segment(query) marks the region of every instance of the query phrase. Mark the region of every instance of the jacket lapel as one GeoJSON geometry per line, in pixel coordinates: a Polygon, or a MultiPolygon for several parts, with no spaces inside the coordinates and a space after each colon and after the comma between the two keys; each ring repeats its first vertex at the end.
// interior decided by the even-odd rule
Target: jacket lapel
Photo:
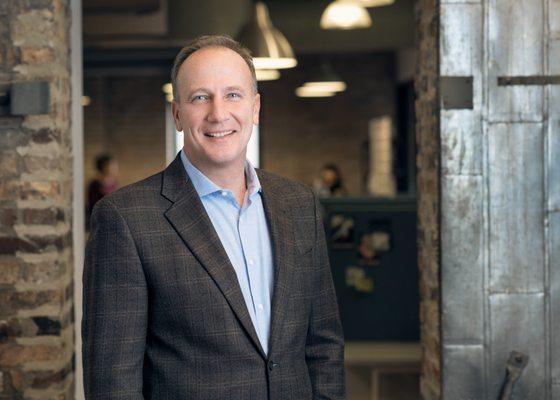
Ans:
{"type": "Polygon", "coordinates": [[[252,322],[233,267],[195,189],[187,175],[179,155],[164,171],[163,178],[162,195],[173,203],[165,213],[166,217],[190,250],[212,278],[223,294],[234,313],[262,356],[266,358],[252,322]]]}
{"type": "Polygon", "coordinates": [[[282,336],[281,331],[284,321],[287,300],[289,295],[288,290],[289,269],[294,266],[294,232],[292,224],[292,219],[288,212],[285,202],[285,196],[282,191],[282,187],[276,185],[264,174],[258,170],[259,179],[262,187],[263,205],[267,216],[273,252],[274,275],[272,305],[271,303],[271,325],[269,343],[269,354],[273,354],[272,352],[276,346],[278,341],[282,336]]]}

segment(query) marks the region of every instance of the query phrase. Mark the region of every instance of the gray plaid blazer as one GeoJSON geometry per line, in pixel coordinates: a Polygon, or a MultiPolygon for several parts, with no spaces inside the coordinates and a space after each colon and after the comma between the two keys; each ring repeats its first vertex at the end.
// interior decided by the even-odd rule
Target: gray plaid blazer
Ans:
{"type": "Polygon", "coordinates": [[[235,272],[206,212],[178,156],[164,171],[113,193],[97,203],[92,214],[92,228],[87,247],[83,279],[84,287],[82,331],[85,393],[87,399],[275,400],[296,399],[344,399],[343,338],[331,276],[318,204],[311,190],[305,186],[259,170],[264,206],[269,225],[274,257],[274,281],[269,355],[264,354],[249,315],[235,272]]]}

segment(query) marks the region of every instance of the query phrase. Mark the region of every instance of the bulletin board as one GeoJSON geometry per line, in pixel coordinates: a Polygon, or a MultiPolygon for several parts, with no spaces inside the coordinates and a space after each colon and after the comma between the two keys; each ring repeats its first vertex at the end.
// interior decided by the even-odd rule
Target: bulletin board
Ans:
{"type": "Polygon", "coordinates": [[[419,277],[417,261],[416,200],[412,198],[401,198],[384,200],[369,198],[330,198],[321,200],[330,262],[345,336],[345,340],[366,341],[419,341],[419,277]]]}

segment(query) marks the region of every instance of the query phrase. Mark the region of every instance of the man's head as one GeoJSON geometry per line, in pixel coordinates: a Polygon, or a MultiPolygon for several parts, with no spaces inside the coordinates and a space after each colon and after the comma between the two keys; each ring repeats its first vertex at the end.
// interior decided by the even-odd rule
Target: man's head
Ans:
{"type": "Polygon", "coordinates": [[[249,53],[233,40],[222,36],[207,36],[196,40],[180,52],[173,67],[174,87],[173,115],[177,130],[184,132],[184,149],[191,162],[204,172],[234,166],[243,166],[245,159],[247,145],[254,125],[259,123],[260,96],[256,91],[256,79],[249,53]]]}
{"type": "Polygon", "coordinates": [[[171,74],[171,79],[174,99],[179,100],[180,96],[177,86],[177,76],[180,68],[184,61],[192,54],[198,50],[209,47],[223,47],[235,51],[246,63],[252,75],[254,92],[257,93],[258,89],[256,74],[250,51],[239,43],[230,37],[225,35],[207,35],[196,38],[181,49],[175,58],[171,74]]]}

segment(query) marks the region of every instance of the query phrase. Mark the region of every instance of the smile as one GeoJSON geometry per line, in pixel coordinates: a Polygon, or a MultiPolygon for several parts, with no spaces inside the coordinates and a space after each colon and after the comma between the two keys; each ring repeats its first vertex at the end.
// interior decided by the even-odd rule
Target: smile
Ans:
{"type": "Polygon", "coordinates": [[[234,130],[228,130],[230,131],[212,132],[205,132],[204,135],[209,137],[216,138],[221,138],[229,135],[235,132],[234,130]]]}

